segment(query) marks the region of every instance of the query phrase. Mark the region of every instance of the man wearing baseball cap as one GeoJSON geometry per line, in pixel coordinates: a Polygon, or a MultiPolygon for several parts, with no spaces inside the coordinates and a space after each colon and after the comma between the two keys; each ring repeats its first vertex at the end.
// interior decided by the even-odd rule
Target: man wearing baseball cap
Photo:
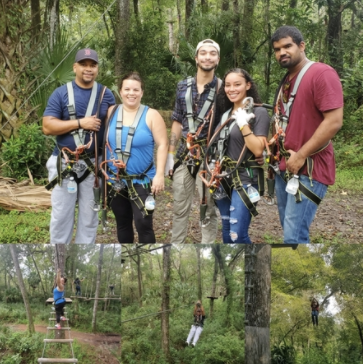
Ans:
{"type": "Polygon", "coordinates": [[[205,188],[198,174],[199,169],[204,158],[204,152],[212,132],[214,107],[218,87],[221,83],[214,74],[220,59],[220,47],[216,42],[210,39],[206,39],[198,43],[195,53],[195,59],[198,71],[194,77],[190,77],[178,83],[176,95],[175,109],[172,115],[173,122],[171,131],[168,157],[165,169],[165,174],[173,178],[173,195],[174,199],[173,212],[173,223],[171,243],[184,243],[186,239],[190,212],[196,185],[201,199],[201,210],[202,244],[209,244],[214,243],[217,231],[217,219],[215,206],[208,189],[205,188]],[[178,151],[176,147],[181,137],[181,141],[178,151]]]}
{"type": "Polygon", "coordinates": [[[77,51],[73,68],[75,75],[74,80],[56,89],[49,98],[48,103],[43,115],[43,132],[47,135],[55,135],[57,144],[47,163],[49,182],[46,189],[53,189],[51,198],[52,208],[50,227],[50,242],[54,244],[71,243],[74,228],[76,203],[78,200],[78,217],[75,244],[89,244],[95,242],[98,222],[98,214],[90,206],[94,196],[93,189],[95,178],[93,171],[95,162],[95,148],[100,148],[103,139],[104,125],[108,108],[116,103],[111,91],[95,81],[98,74],[98,56],[95,50],[87,48],[77,51]],[[98,146],[95,146],[94,137],[95,132],[98,137],[98,146]]]}

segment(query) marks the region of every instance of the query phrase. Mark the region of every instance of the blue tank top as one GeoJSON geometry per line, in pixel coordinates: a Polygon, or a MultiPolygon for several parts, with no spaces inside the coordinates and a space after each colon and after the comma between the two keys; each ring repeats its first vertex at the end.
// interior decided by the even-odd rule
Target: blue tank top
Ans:
{"type": "Polygon", "coordinates": [[[57,304],[67,301],[63,298],[65,294],[65,291],[60,292],[60,290],[59,292],[56,286],[53,291],[54,303],[57,304]]]}
{"type": "MultiPolygon", "coordinates": [[[[146,115],[149,108],[150,107],[146,106],[136,129],[132,142],[130,153],[131,153],[126,166],[126,172],[130,175],[144,173],[153,161],[153,165],[147,173],[147,177],[141,180],[139,179],[134,179],[132,183],[146,184],[152,180],[156,173],[154,158],[154,144],[155,146],[153,135],[146,122],[146,115]]],[[[113,152],[116,148],[116,130],[118,109],[117,109],[109,123],[108,144],[113,152]]],[[[124,151],[126,146],[127,136],[130,128],[123,126],[122,131],[121,150],[124,151]]],[[[108,167],[115,173],[117,173],[117,168],[112,163],[108,163],[108,167]]],[[[107,159],[111,158],[110,150],[107,147],[107,159]]],[[[117,154],[113,153],[115,158],[117,158],[117,154]]],[[[115,177],[110,172],[110,176],[115,177]]]]}

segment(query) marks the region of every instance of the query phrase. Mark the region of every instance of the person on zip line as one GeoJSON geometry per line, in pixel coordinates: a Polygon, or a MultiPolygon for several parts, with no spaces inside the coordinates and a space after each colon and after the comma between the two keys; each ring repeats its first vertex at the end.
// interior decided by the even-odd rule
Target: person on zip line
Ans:
{"type": "Polygon", "coordinates": [[[104,155],[101,170],[106,181],[105,186],[108,203],[111,207],[116,219],[118,240],[120,244],[130,244],[134,242],[134,234],[133,221],[138,232],[138,244],[152,244],[156,242],[153,226],[153,214],[155,206],[154,195],[164,191],[164,171],[168,147],[167,130],[163,119],[157,110],[141,104],[141,100],[144,92],[144,83],[140,76],[137,72],[131,72],[123,77],[119,83],[119,87],[122,104],[109,107],[104,142],[104,155]],[[154,158],[154,150],[156,144],[156,165],[154,158]]]}
{"type": "Polygon", "coordinates": [[[186,345],[188,346],[190,345],[194,348],[203,330],[204,323],[205,317],[205,313],[204,309],[200,300],[198,300],[195,305],[193,312],[193,323],[192,325],[186,341],[186,345]]]}
{"type": "Polygon", "coordinates": [[[319,307],[319,303],[318,302],[314,297],[311,302],[311,310],[312,320],[313,326],[318,326],[319,307]]]}
{"type": "Polygon", "coordinates": [[[56,316],[56,322],[57,322],[55,326],[57,329],[61,329],[60,321],[65,320],[64,313],[64,309],[66,302],[65,297],[64,299],[65,293],[65,285],[67,281],[67,278],[66,278],[61,275],[61,271],[59,268],[57,271],[56,279],[56,283],[53,292],[54,303],[56,316]]]}
{"type": "Polygon", "coordinates": [[[335,181],[335,163],[333,147],[331,141],[343,124],[343,99],[342,86],[337,72],[331,67],[322,63],[309,61],[305,54],[305,44],[301,32],[293,26],[281,26],[272,36],[271,41],[275,56],[280,66],[288,71],[281,81],[280,85],[276,93],[274,104],[281,136],[277,144],[278,152],[275,173],[276,192],[280,222],[283,229],[284,243],[294,244],[301,243],[309,243],[309,228],[315,216],[319,204],[326,194],[328,185],[333,185],[335,181]]]}
{"type": "Polygon", "coordinates": [[[209,138],[212,132],[215,111],[214,107],[216,95],[220,81],[214,74],[220,60],[220,47],[216,42],[210,39],[206,39],[198,43],[195,53],[197,72],[194,77],[189,77],[178,83],[176,95],[175,107],[171,117],[173,122],[170,135],[169,150],[165,171],[165,175],[173,179],[173,222],[171,243],[184,243],[187,236],[189,217],[194,196],[195,187],[197,187],[201,202],[201,218],[202,244],[214,243],[216,238],[218,223],[217,219],[216,208],[208,190],[204,186],[198,174],[199,169],[203,161],[205,149],[209,138]],[[180,138],[182,140],[177,151],[177,145],[180,138]]]}
{"type": "Polygon", "coordinates": [[[95,244],[98,221],[97,208],[90,208],[91,202],[94,198],[96,205],[97,180],[94,175],[95,165],[95,152],[100,151],[104,129],[104,123],[108,108],[116,103],[111,91],[95,81],[99,69],[97,52],[88,48],[77,51],[73,66],[75,77],[73,81],[57,88],[50,97],[43,115],[43,134],[56,136],[56,145],[46,165],[48,172],[49,184],[45,187],[49,190],[53,188],[51,199],[52,208],[50,226],[50,244],[67,244],[71,242],[74,228],[76,204],[78,200],[78,210],[77,227],[75,239],[75,244],[95,244]],[[96,133],[98,146],[95,146],[96,133]]]}

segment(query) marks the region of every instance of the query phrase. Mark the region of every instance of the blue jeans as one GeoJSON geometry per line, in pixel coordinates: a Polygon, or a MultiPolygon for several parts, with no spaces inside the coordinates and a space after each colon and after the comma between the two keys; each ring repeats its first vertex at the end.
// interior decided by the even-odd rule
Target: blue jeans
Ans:
{"type": "MultiPolygon", "coordinates": [[[[315,216],[318,206],[301,193],[302,201],[296,204],[295,196],[285,192],[286,184],[283,178],[286,172],[281,172],[281,176],[276,174],[275,185],[280,221],[284,234],[284,243],[289,244],[309,243],[309,228],[315,216]]],[[[300,182],[322,199],[326,194],[328,186],[313,180],[313,186],[310,186],[310,180],[308,176],[300,175],[300,182]]]]}
{"type": "MultiPolygon", "coordinates": [[[[236,191],[232,188],[231,200],[227,197],[220,200],[216,200],[216,203],[221,215],[222,221],[222,235],[224,244],[252,244],[248,234],[248,231],[251,220],[251,214],[236,191]]],[[[258,189],[257,184],[252,186],[258,189]]],[[[242,186],[246,189],[247,185],[242,186]]]]}

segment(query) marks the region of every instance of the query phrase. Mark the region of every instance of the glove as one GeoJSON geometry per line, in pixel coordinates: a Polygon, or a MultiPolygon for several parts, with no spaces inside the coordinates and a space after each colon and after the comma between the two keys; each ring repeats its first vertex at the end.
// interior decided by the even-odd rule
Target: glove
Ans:
{"type": "Polygon", "coordinates": [[[252,113],[247,113],[244,109],[240,108],[238,108],[238,110],[234,112],[232,116],[236,121],[240,129],[241,129],[246,125],[248,124],[250,120],[254,118],[256,116],[252,113]]]}
{"type": "Polygon", "coordinates": [[[174,166],[174,154],[169,152],[167,158],[164,173],[165,176],[169,176],[170,174],[170,170],[172,170],[174,166]]]}

